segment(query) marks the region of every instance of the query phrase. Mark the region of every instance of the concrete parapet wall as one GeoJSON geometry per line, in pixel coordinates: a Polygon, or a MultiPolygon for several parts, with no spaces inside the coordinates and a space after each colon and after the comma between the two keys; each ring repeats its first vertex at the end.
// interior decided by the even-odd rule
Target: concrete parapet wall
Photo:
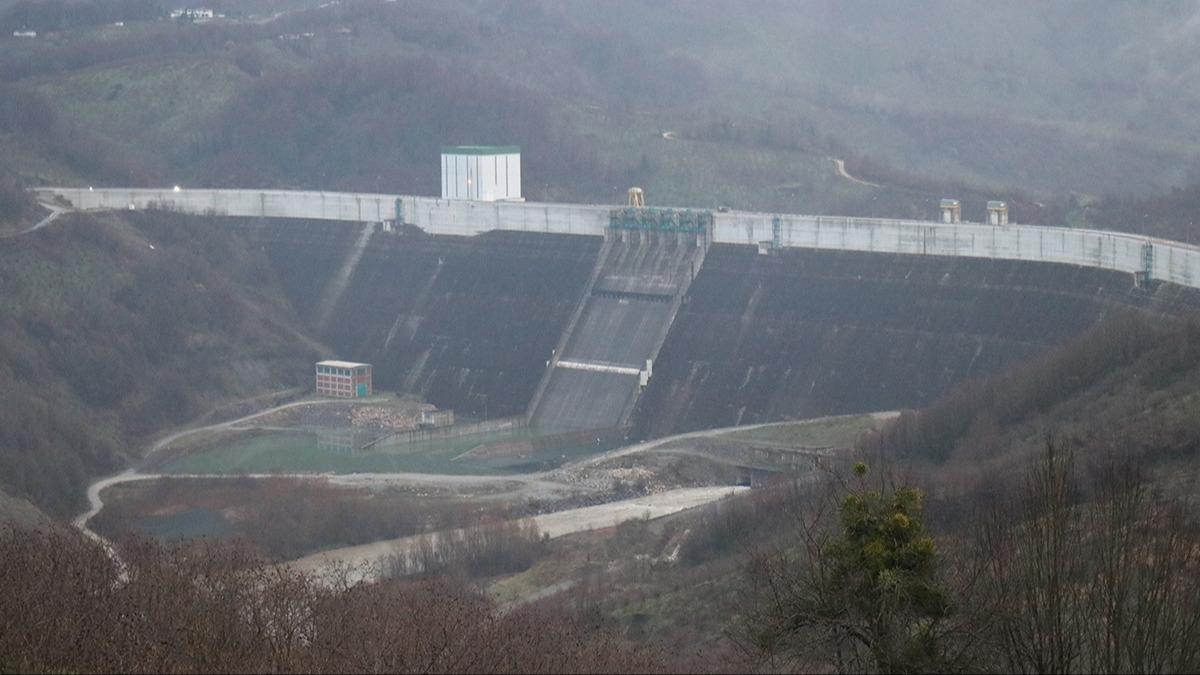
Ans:
{"type": "Polygon", "coordinates": [[[984,258],[1073,264],[1132,273],[1145,270],[1144,245],[1153,246],[1151,269],[1153,278],[1191,287],[1200,287],[1200,248],[1175,242],[1119,232],[1023,225],[994,226],[978,224],[946,224],[922,221],[745,213],[717,213],[713,240],[719,243],[755,244],[773,239],[773,219],[780,219],[780,242],[783,247],[984,258]]]}
{"type": "Polygon", "coordinates": [[[507,230],[545,233],[602,236],[607,225],[611,207],[599,205],[552,204],[525,202],[488,202],[440,199],[424,197],[401,197],[401,213],[397,219],[435,234],[447,234],[472,235],[494,230],[507,230]]]}
{"type": "Polygon", "coordinates": [[[80,210],[117,210],[159,208],[183,213],[249,217],[311,219],[362,222],[378,222],[395,219],[396,196],[371,194],[269,190],[196,190],[97,188],[48,188],[36,190],[40,194],[58,195],[80,210]]]}
{"type": "MultiPolygon", "coordinates": [[[[774,239],[774,219],[779,219],[779,242],[782,247],[985,258],[1073,264],[1132,273],[1150,270],[1153,279],[1200,288],[1200,247],[1125,233],[1024,225],[943,224],[938,222],[738,212],[715,213],[712,242],[756,245],[774,239]]],[[[612,206],[513,202],[482,202],[411,196],[298,191],[42,188],[36,191],[44,197],[60,196],[80,210],[162,208],[186,213],[354,221],[401,221],[435,234],[470,236],[495,230],[602,236],[612,206]]]]}

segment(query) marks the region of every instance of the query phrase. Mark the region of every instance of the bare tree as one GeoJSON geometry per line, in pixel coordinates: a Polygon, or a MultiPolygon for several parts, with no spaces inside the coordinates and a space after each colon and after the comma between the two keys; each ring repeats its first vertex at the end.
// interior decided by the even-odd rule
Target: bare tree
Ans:
{"type": "Polygon", "coordinates": [[[1078,628],[1084,607],[1075,590],[1083,575],[1078,536],[1082,533],[1077,523],[1078,513],[1072,508],[1074,453],[1047,440],[1045,457],[1030,469],[1023,492],[1013,508],[998,509],[993,512],[982,533],[988,568],[988,582],[991,598],[1001,609],[996,626],[998,648],[1004,667],[1014,672],[1071,673],[1079,660],[1082,647],[1078,628]]]}
{"type": "Polygon", "coordinates": [[[1200,583],[1195,576],[1200,557],[1195,525],[1182,502],[1165,498],[1152,489],[1132,465],[1108,462],[1101,467],[1091,495],[1085,494],[1075,468],[1075,449],[1050,439],[1043,454],[1030,469],[1023,492],[1006,508],[997,508],[982,531],[980,548],[986,569],[986,593],[979,603],[994,609],[996,631],[991,654],[999,668],[1013,672],[1065,673],[1074,672],[1191,672],[1200,668],[1200,583]]]}
{"type": "Polygon", "coordinates": [[[450,580],[351,585],[345,578],[316,580],[291,570],[268,564],[245,546],[215,541],[168,547],[144,540],[124,541],[122,548],[127,576],[118,575],[102,548],[73,532],[42,534],[1,532],[0,543],[0,667],[1,671],[246,672],[652,672],[669,667],[655,652],[630,648],[607,631],[537,607],[502,613],[473,589],[450,580]]]}

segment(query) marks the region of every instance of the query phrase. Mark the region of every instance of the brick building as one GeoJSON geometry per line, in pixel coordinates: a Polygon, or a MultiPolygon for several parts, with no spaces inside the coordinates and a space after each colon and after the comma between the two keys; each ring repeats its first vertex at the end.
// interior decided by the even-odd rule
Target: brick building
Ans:
{"type": "Polygon", "coordinates": [[[316,363],[315,378],[315,390],[318,395],[349,398],[366,397],[372,395],[372,377],[370,364],[331,360],[316,363]]]}

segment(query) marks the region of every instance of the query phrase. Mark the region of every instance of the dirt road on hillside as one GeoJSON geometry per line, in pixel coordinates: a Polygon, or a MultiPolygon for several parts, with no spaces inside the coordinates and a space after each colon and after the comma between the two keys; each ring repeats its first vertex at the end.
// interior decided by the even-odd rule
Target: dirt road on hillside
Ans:
{"type": "MultiPolygon", "coordinates": [[[[656,439],[614,450],[569,464],[547,473],[552,476],[561,471],[603,464],[614,459],[637,453],[654,451],[657,447],[683,440],[720,436],[736,431],[746,431],[764,428],[802,424],[814,424],[844,418],[858,417],[858,414],[828,416],[809,419],[774,422],[697,431],[656,439]]],[[[896,411],[883,411],[869,414],[878,421],[885,421],[897,417],[900,413],[896,411]]]]}
{"type": "Polygon", "coordinates": [[[47,202],[39,202],[39,205],[49,210],[50,214],[31,227],[21,232],[21,234],[26,234],[40,229],[49,225],[62,214],[70,210],[47,202]]]}
{"type": "Polygon", "coordinates": [[[828,157],[834,163],[836,174],[840,177],[865,186],[878,188],[883,186],[879,184],[864,180],[856,177],[847,172],[844,159],[828,157]]]}

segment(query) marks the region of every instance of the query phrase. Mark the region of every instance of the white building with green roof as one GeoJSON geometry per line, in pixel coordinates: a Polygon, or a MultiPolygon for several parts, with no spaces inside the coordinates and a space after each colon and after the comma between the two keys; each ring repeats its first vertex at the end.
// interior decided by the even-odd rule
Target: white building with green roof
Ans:
{"type": "Polygon", "coordinates": [[[442,198],[484,201],[523,201],[521,194],[521,173],[520,150],[518,146],[450,146],[442,148],[442,198]]]}

